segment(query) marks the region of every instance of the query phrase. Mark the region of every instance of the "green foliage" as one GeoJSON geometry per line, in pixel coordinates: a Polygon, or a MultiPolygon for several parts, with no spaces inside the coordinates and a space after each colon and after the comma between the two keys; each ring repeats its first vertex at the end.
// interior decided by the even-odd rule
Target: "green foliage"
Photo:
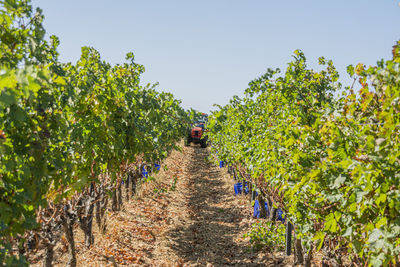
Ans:
{"type": "Polygon", "coordinates": [[[303,52],[295,51],[294,61],[290,63],[284,75],[279,76],[280,70],[270,70],[263,76],[251,82],[243,99],[234,96],[230,103],[212,114],[209,121],[209,136],[220,159],[245,168],[276,204],[287,212],[289,218],[296,226],[296,230],[306,246],[316,241],[319,249],[325,240],[335,240],[339,247],[346,247],[351,255],[374,266],[389,265],[400,252],[400,190],[399,155],[400,105],[400,56],[399,43],[394,47],[392,60],[378,62],[377,66],[367,68],[360,64],[355,67],[348,67],[349,74],[360,81],[361,89],[357,95],[348,86],[342,96],[335,99],[332,95],[342,86],[337,82],[338,75],[331,61],[320,58],[319,63],[326,67],[318,73],[307,68],[303,52]]]}
{"type": "Polygon", "coordinates": [[[170,191],[175,191],[176,189],[177,177],[175,176],[172,184],[170,189],[172,190],[170,191]]]}
{"type": "Polygon", "coordinates": [[[51,37],[50,43],[44,40],[43,17],[39,8],[34,14],[28,0],[6,0],[0,2],[0,193],[0,265],[11,263],[24,258],[10,256],[10,241],[21,235],[26,231],[37,227],[36,214],[39,207],[46,207],[48,201],[56,202],[63,201],[89,185],[92,181],[100,182],[97,178],[100,173],[108,172],[113,174],[115,179],[123,163],[134,163],[139,159],[149,162],[154,162],[164,159],[182,137],[188,120],[188,115],[180,106],[180,101],[175,99],[172,94],[155,91],[155,87],[139,87],[140,76],[145,68],[134,62],[134,53],[127,53],[127,63],[113,66],[101,59],[99,53],[93,48],[83,47],[81,56],[76,64],[63,64],[58,61],[57,47],[59,42],[56,37],[51,37]]]}
{"type": "Polygon", "coordinates": [[[168,189],[164,188],[159,189],[155,188],[154,188],[153,192],[157,194],[166,193],[168,192],[168,189]]]}
{"type": "Polygon", "coordinates": [[[252,249],[257,251],[258,250],[265,248],[279,250],[285,248],[285,225],[280,223],[275,223],[271,221],[264,221],[258,222],[253,224],[249,232],[243,236],[250,239],[250,244],[252,249]]]}

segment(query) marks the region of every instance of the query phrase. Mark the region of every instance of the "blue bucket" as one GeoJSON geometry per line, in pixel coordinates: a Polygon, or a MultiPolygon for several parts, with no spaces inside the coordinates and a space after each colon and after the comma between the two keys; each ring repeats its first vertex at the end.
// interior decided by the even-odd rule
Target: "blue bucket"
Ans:
{"type": "Polygon", "coordinates": [[[234,188],[235,194],[236,195],[240,194],[244,192],[244,194],[248,194],[249,193],[249,189],[248,184],[246,181],[244,184],[244,190],[243,187],[243,183],[241,182],[234,184],[234,188]]]}
{"type": "MultiPolygon", "coordinates": [[[[258,200],[255,200],[253,216],[256,218],[259,218],[260,216],[260,208],[258,200]]],[[[283,212],[279,207],[277,211],[277,216],[276,220],[279,221],[281,221],[283,224],[285,221],[285,215],[284,217],[283,212]]],[[[267,202],[265,202],[265,208],[267,212],[266,216],[269,217],[270,215],[270,213],[267,202]]]]}
{"type": "Polygon", "coordinates": [[[161,165],[156,163],[155,162],[154,167],[158,170],[156,171],[160,171],[161,165]]]}
{"type": "Polygon", "coordinates": [[[142,170],[142,177],[144,178],[148,178],[148,173],[144,167],[143,165],[141,172],[142,170]]]}
{"type": "Polygon", "coordinates": [[[277,212],[277,220],[278,220],[284,223],[285,221],[285,219],[283,215],[283,211],[279,208],[277,212]]]}
{"type": "MultiPolygon", "coordinates": [[[[253,217],[258,218],[260,218],[260,206],[258,200],[255,200],[254,206],[253,217]]],[[[267,202],[265,202],[266,216],[268,217],[270,215],[268,206],[267,202]]]]}
{"type": "Polygon", "coordinates": [[[241,182],[234,184],[234,187],[235,195],[241,194],[242,193],[242,189],[243,187],[241,182]]]}

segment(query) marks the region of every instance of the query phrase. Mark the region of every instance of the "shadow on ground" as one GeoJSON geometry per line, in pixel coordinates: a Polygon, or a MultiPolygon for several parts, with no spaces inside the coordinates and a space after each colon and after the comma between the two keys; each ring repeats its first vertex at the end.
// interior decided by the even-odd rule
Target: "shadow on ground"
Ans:
{"type": "Polygon", "coordinates": [[[186,196],[187,204],[191,220],[193,220],[185,225],[173,229],[167,234],[174,242],[175,246],[172,248],[184,261],[192,266],[206,266],[211,263],[214,266],[225,266],[229,265],[244,266],[265,266],[266,259],[259,259],[252,263],[252,257],[257,257],[245,247],[238,245],[234,240],[243,229],[239,225],[243,217],[238,210],[232,203],[233,193],[227,188],[227,184],[220,178],[221,174],[220,170],[215,166],[205,160],[209,154],[208,150],[197,147],[189,147],[190,158],[186,167],[191,176],[190,195],[186,196]]]}

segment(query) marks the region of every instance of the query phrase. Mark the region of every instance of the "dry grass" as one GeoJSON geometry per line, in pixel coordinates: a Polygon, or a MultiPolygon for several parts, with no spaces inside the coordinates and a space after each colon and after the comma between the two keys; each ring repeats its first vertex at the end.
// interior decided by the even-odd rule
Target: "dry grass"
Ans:
{"type": "MultiPolygon", "coordinates": [[[[84,246],[84,237],[82,231],[76,227],[75,234],[78,266],[209,266],[280,266],[291,265],[292,258],[287,258],[281,253],[271,255],[267,252],[252,252],[248,250],[248,240],[243,239],[243,234],[249,230],[251,224],[255,222],[251,217],[251,211],[248,196],[234,196],[233,191],[234,181],[226,174],[225,169],[219,169],[205,160],[208,155],[208,150],[193,146],[183,148],[182,152],[175,151],[163,164],[168,169],[163,169],[155,176],[156,180],[142,185],[136,197],[125,203],[122,211],[117,213],[108,212],[107,232],[104,236],[98,233],[97,225],[94,225],[95,245],[88,249],[84,246]]],[[[67,248],[65,242],[60,242],[56,248],[55,266],[65,266],[67,261],[67,248]]],[[[41,253],[36,256],[36,263],[32,266],[40,266],[41,253]]]]}

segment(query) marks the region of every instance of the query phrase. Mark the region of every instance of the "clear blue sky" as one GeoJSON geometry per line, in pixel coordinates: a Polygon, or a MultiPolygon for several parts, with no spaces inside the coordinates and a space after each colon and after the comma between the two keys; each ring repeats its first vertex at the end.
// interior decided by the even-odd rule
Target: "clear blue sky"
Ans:
{"type": "Polygon", "coordinates": [[[273,0],[121,0],[115,1],[93,0],[34,0],[32,5],[41,7],[44,11],[45,19],[44,24],[48,34],[55,34],[61,39],[60,49],[61,60],[74,62],[80,57],[80,46],[92,46],[97,49],[105,60],[112,63],[123,63],[126,52],[133,51],[137,62],[145,65],[146,71],[142,78],[142,84],[160,82],[159,90],[172,92],[176,97],[182,100],[185,108],[191,107],[206,112],[211,109],[214,103],[225,105],[233,95],[241,95],[249,81],[263,74],[268,67],[284,69],[295,49],[301,49],[306,53],[310,67],[316,67],[317,57],[322,56],[333,60],[345,82],[349,82],[345,73],[346,65],[361,63],[369,65],[375,64],[377,60],[390,58],[392,46],[400,39],[400,11],[399,0],[273,0]]]}

